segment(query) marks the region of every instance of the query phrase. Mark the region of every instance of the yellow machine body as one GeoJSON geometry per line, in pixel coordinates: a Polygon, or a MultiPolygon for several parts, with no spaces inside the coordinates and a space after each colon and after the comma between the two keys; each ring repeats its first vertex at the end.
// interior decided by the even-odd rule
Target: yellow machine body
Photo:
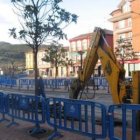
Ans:
{"type": "Polygon", "coordinates": [[[104,34],[105,34],[103,30],[99,28],[95,28],[88,51],[86,57],[84,61],[83,69],[80,71],[77,79],[72,82],[70,93],[70,98],[74,98],[74,99],[78,98],[78,96],[81,90],[83,90],[86,84],[94,72],[95,67],[99,59],[101,63],[103,71],[108,82],[111,95],[112,95],[112,99],[115,104],[124,103],[124,102],[128,103],[132,103],[139,104],[140,102],[140,72],[133,72],[132,81],[132,82],[125,81],[125,71],[121,64],[118,62],[112,49],[107,43],[105,39],[104,34]]]}

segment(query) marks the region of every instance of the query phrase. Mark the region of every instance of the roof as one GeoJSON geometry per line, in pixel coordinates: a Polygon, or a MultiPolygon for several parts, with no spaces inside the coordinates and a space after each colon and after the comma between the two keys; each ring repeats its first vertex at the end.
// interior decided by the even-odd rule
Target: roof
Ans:
{"type": "Polygon", "coordinates": [[[109,14],[112,15],[117,12],[118,12],[122,11],[120,9],[116,9],[114,10],[109,14]]]}
{"type": "Polygon", "coordinates": [[[120,0],[122,1],[118,4],[117,9],[113,10],[110,14],[111,16],[114,12],[119,11],[120,11],[121,7],[126,3],[126,0],[120,0]]]}
{"type": "Polygon", "coordinates": [[[70,41],[78,39],[83,39],[88,37],[92,35],[92,33],[84,33],[86,34],[82,34],[68,40],[70,41]]]}
{"type": "MultiPolygon", "coordinates": [[[[87,33],[79,35],[73,38],[69,39],[69,41],[77,40],[84,39],[88,38],[92,36],[93,32],[91,33],[87,33]]],[[[102,29],[106,32],[105,33],[109,35],[109,34],[112,35],[113,35],[113,31],[106,29],[102,29]]]]}

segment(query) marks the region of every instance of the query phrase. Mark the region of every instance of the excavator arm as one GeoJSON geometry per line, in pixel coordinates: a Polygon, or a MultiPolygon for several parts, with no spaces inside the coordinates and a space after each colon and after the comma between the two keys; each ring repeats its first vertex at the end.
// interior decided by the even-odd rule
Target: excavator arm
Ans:
{"type": "Polygon", "coordinates": [[[84,61],[83,69],[79,71],[79,73],[78,78],[73,81],[71,85],[70,95],[70,99],[71,98],[77,99],[80,92],[80,91],[84,89],[86,84],[94,72],[95,67],[99,59],[101,63],[104,73],[109,85],[110,91],[112,95],[113,102],[117,104],[119,103],[126,102],[130,102],[130,100],[126,93],[125,75],[125,71],[119,62],[117,61],[112,49],[108,44],[106,41],[105,36],[105,31],[99,28],[95,28],[94,32],[93,33],[91,41],[86,57],[84,61]]]}

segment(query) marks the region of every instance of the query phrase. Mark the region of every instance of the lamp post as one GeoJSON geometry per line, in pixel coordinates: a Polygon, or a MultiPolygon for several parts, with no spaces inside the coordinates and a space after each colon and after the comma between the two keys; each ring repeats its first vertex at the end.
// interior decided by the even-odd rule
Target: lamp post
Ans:
{"type": "Polygon", "coordinates": [[[80,50],[81,51],[78,51],[79,56],[80,54],[80,61],[81,65],[80,66],[80,70],[82,70],[83,66],[83,57],[84,51],[80,50]]]}

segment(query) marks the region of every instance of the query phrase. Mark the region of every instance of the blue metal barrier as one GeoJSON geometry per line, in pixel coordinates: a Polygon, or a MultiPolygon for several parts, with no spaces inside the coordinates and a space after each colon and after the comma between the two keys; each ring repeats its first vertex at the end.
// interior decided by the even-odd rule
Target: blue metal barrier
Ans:
{"type": "Polygon", "coordinates": [[[29,87],[34,87],[35,83],[35,80],[33,79],[29,79],[29,87]]]}
{"type": "Polygon", "coordinates": [[[98,103],[87,101],[78,100],[74,100],[58,98],[50,98],[48,99],[47,100],[47,123],[52,126],[54,127],[54,133],[47,139],[49,140],[53,139],[55,137],[60,135],[60,133],[58,133],[57,129],[60,129],[72,132],[77,132],[81,134],[93,138],[91,139],[101,138],[105,138],[107,134],[106,123],[106,109],[104,105],[98,103]],[[101,131],[98,132],[97,127],[98,122],[99,118],[102,125],[99,127],[101,127],[101,131]]]}
{"type": "Polygon", "coordinates": [[[15,94],[4,94],[0,91],[0,113],[2,114],[2,118],[0,121],[6,120],[5,115],[11,116],[12,120],[8,127],[14,124],[17,124],[14,119],[18,119],[30,122],[35,123],[36,126],[31,133],[35,133],[41,131],[40,124],[45,122],[47,119],[47,123],[54,128],[54,133],[49,136],[48,140],[50,140],[57,136],[62,135],[58,132],[58,128],[59,129],[71,132],[76,132],[85,136],[91,137],[93,139],[106,139],[108,135],[110,140],[137,140],[136,133],[136,118],[138,117],[140,110],[140,105],[128,104],[113,105],[109,106],[108,113],[105,106],[105,105],[99,103],[88,101],[79,100],[75,100],[59,98],[51,98],[45,99],[41,97],[25,95],[15,94]],[[121,124],[120,129],[121,127],[121,132],[118,133],[117,128],[115,125],[116,118],[121,124]]]}
{"type": "MultiPolygon", "coordinates": [[[[7,76],[1,76],[0,79],[0,85],[2,86],[9,87],[13,88],[11,87],[18,87],[19,89],[24,88],[28,90],[29,90],[29,89],[34,87],[34,79],[27,78],[27,77],[23,79],[24,78],[18,79],[7,76]]],[[[62,88],[66,85],[64,84],[66,80],[69,84],[70,86],[70,84],[73,79],[74,78],[49,78],[47,79],[43,79],[43,81],[45,85],[46,88],[52,88],[50,89],[58,88],[62,88]]],[[[91,80],[95,79],[94,80],[94,83],[97,88],[98,89],[103,88],[105,88],[103,89],[108,88],[108,84],[105,78],[103,77],[92,77],[91,80]]]]}
{"type": "Polygon", "coordinates": [[[29,89],[29,79],[19,79],[19,88],[21,88],[25,87],[25,88],[29,89]]]}
{"type": "Polygon", "coordinates": [[[132,140],[136,140],[136,119],[138,111],[140,111],[140,105],[135,105],[124,104],[120,105],[112,105],[110,106],[108,111],[109,115],[109,136],[111,140],[126,140],[130,139],[132,140]],[[121,114],[121,118],[120,119],[122,123],[122,132],[121,136],[115,136],[118,134],[115,134],[115,125],[114,127],[115,120],[115,116],[116,112],[121,114]],[[127,128],[128,122],[129,122],[131,126],[128,126],[132,128],[130,129],[131,128],[127,128]]]}
{"type": "Polygon", "coordinates": [[[108,88],[108,83],[105,77],[102,77],[101,80],[102,81],[101,84],[103,88],[104,89],[108,88]]]}
{"type": "Polygon", "coordinates": [[[45,121],[45,108],[44,108],[45,106],[44,99],[40,97],[34,96],[25,95],[24,97],[24,95],[14,94],[8,94],[7,98],[6,102],[7,100],[7,105],[8,115],[12,117],[12,121],[8,126],[8,127],[14,124],[18,124],[15,122],[15,118],[18,119],[34,123],[37,125],[35,126],[39,126],[40,123],[44,123],[45,121]]]}
{"type": "Polygon", "coordinates": [[[4,121],[8,121],[9,120],[5,118],[5,114],[7,114],[6,103],[6,96],[8,95],[6,95],[1,92],[0,93],[0,112],[2,115],[2,119],[0,119],[0,122],[4,121]]]}
{"type": "Polygon", "coordinates": [[[0,82],[1,86],[9,87],[13,87],[16,86],[17,82],[16,84],[16,79],[11,77],[5,76],[1,76],[0,78],[0,82]]]}

